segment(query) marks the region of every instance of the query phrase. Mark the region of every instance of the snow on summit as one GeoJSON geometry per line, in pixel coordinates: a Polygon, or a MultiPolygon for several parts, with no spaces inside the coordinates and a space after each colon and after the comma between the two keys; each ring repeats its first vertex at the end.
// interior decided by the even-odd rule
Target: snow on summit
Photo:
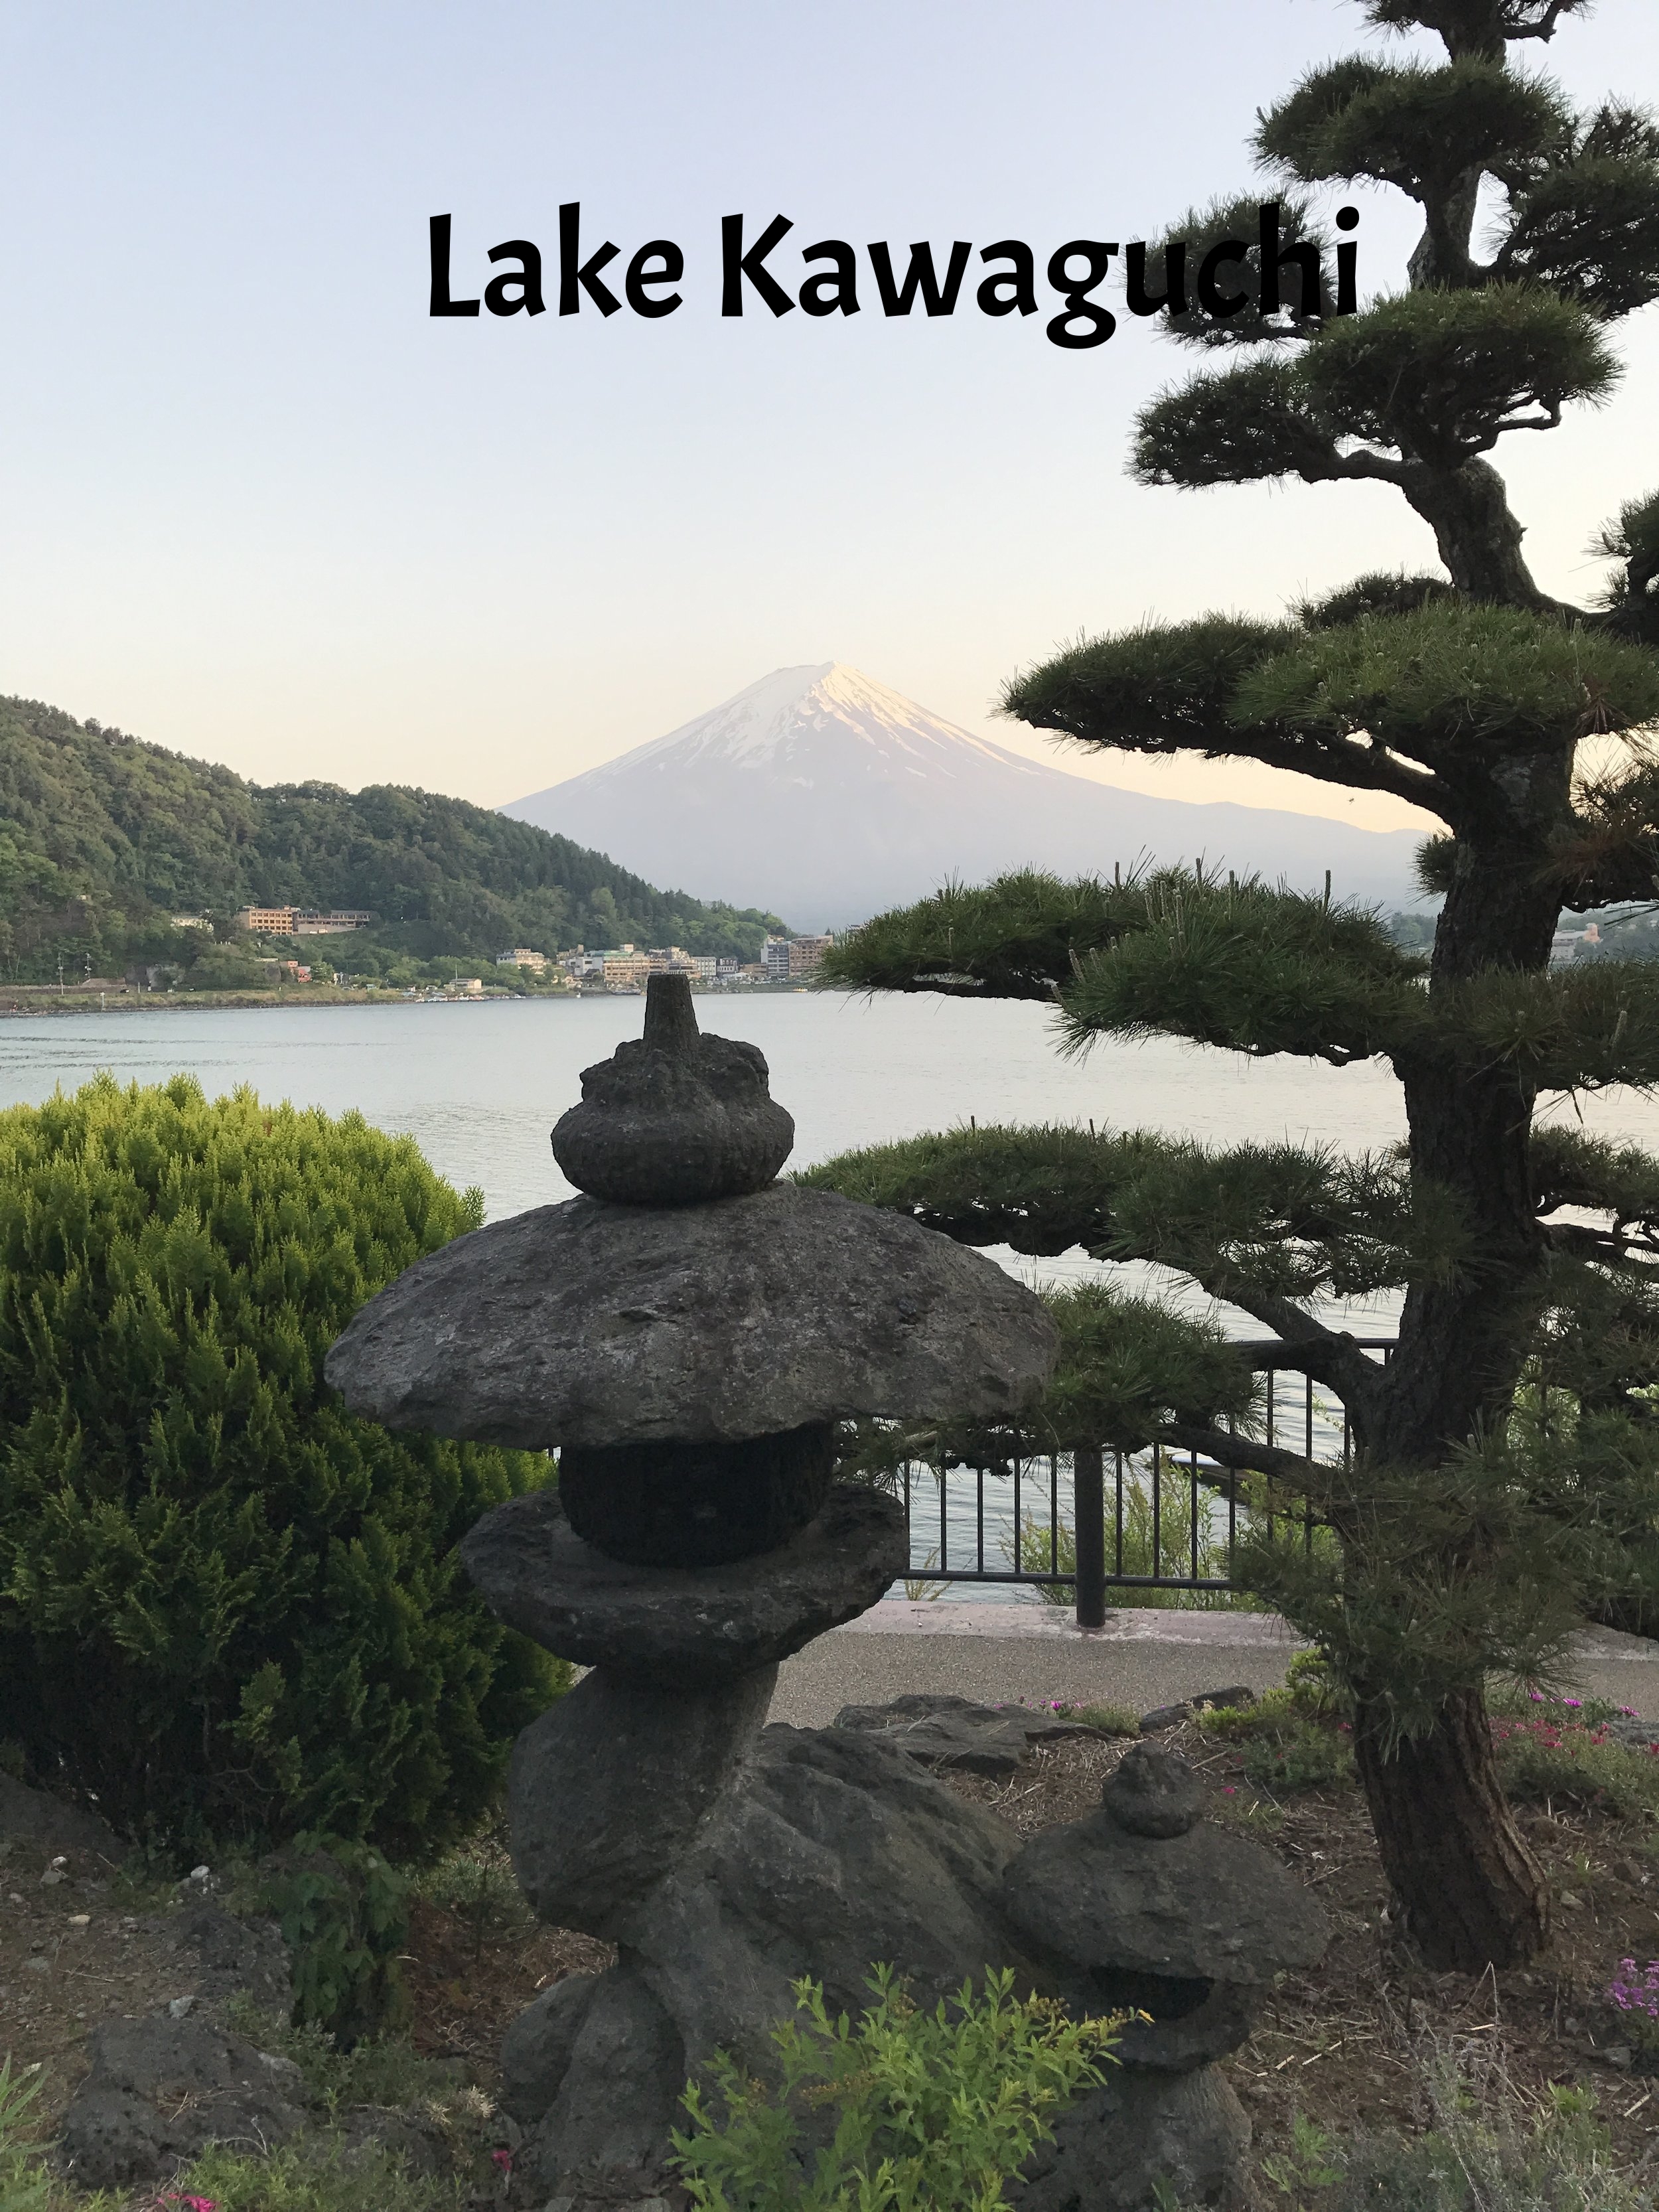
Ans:
{"type": "MultiPolygon", "coordinates": [[[[951,775],[960,769],[962,750],[1019,767],[1032,765],[950,723],[848,665],[835,662],[776,670],[702,716],[555,790],[629,774],[646,763],[672,757],[679,763],[715,760],[746,763],[757,768],[805,767],[822,750],[827,765],[852,741],[892,757],[913,772],[951,775]]],[[[507,811],[514,812],[536,802],[526,799],[507,811]]]]}
{"type": "Polygon", "coordinates": [[[777,669],[688,723],[580,775],[508,805],[502,811],[596,848],[660,887],[775,912],[797,928],[839,928],[933,890],[948,878],[978,881],[1012,867],[1036,865],[1066,875],[1194,858],[1318,889],[1328,867],[1336,893],[1400,904],[1412,896],[1413,832],[1370,833],[1321,817],[1230,805],[1198,805],[1121,790],[1017,755],[945,720],[884,684],[841,662],[777,669]]]}

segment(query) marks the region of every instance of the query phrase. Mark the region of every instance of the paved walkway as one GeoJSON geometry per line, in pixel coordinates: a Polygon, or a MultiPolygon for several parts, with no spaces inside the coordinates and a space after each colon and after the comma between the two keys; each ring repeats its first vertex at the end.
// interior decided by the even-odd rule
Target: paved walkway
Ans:
{"type": "MultiPolygon", "coordinates": [[[[945,1691],[991,1703],[1052,1698],[1115,1703],[1139,1712],[1208,1691],[1246,1683],[1258,1692],[1279,1683],[1298,1644],[1283,1620],[1268,1614],[1129,1607],[1109,1617],[1103,1630],[1082,1634],[1063,1612],[1037,1606],[884,1601],[855,1622],[823,1636],[782,1666],[770,1717],[798,1725],[823,1725],[847,1703],[878,1703],[910,1691],[945,1691]]],[[[1630,1705],[1646,1717],[1659,1714],[1659,1644],[1596,1629],[1577,1639],[1571,1668],[1574,1687],[1630,1705]]]]}

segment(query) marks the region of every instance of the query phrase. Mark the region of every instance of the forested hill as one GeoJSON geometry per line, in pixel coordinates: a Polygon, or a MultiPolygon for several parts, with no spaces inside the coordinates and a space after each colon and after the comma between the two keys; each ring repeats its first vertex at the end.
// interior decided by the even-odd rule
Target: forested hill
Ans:
{"type": "Polygon", "coordinates": [[[488,957],[503,946],[678,943],[696,951],[755,954],[772,917],[659,890],[592,850],[467,802],[407,787],[379,784],[353,793],[327,783],[255,787],[224,767],[188,758],[33,701],[0,697],[0,961],[15,979],[47,974],[58,957],[104,973],[131,954],[163,950],[173,912],[228,913],[245,903],[373,908],[381,921],[375,938],[423,957],[452,953],[488,957]]]}

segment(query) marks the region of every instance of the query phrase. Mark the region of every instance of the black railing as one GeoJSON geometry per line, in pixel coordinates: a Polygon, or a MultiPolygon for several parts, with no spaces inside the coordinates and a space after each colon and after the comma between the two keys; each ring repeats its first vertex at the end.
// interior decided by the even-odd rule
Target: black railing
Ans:
{"type": "MultiPolygon", "coordinates": [[[[1012,1455],[1005,1472],[909,1462],[899,1470],[911,1544],[908,1593],[927,1597],[956,1583],[1029,1587],[1074,1612],[1079,1627],[1099,1626],[1111,1591],[1121,1592],[1121,1604],[1156,1604],[1182,1596],[1221,1606],[1238,1591],[1234,1570],[1241,1517],[1249,1513],[1226,1470],[1202,1453],[1157,1447],[1139,1455],[1110,1449],[1012,1455]]],[[[1352,1447],[1346,1409],[1286,1364],[1286,1349],[1278,1343],[1249,1341],[1238,1346],[1267,1382],[1262,1433],[1266,1440],[1310,1459],[1347,1465],[1352,1447]]],[[[1358,1338],[1356,1344],[1385,1365],[1393,1352],[1393,1339],[1358,1338]]],[[[1301,1522],[1311,1547],[1316,1524],[1310,1510],[1301,1522]]]]}

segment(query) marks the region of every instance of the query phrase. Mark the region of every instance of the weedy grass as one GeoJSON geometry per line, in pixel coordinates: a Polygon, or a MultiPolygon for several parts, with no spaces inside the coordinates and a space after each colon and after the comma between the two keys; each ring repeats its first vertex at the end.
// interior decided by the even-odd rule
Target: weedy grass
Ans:
{"type": "Polygon", "coordinates": [[[469,2094],[451,2063],[422,2056],[404,2037],[366,2039],[343,2049],[334,2037],[313,2022],[295,2025],[242,1996],[233,2000],[228,2010],[232,2027],[258,2048],[287,2058],[298,2067],[309,2091],[331,2117],[362,2106],[422,2108],[443,2118],[462,2106],[469,2094]]]}
{"type": "Polygon", "coordinates": [[[1095,1729],[1106,1735],[1117,1737],[1139,1737],[1140,1734],[1139,1717],[1129,1709],[1109,1702],[1096,1702],[1080,1705],[1059,1704],[1057,1710],[1068,1720],[1095,1729]]]}
{"type": "Polygon", "coordinates": [[[1268,1691],[1247,1707],[1211,1707],[1196,1716],[1201,1734],[1237,1746],[1245,1778],[1278,1796],[1342,1785],[1356,1779],[1345,1698],[1322,1661],[1305,1652],[1291,1662],[1284,1686],[1268,1691]]]}
{"type": "Polygon", "coordinates": [[[1611,1723],[1627,1710],[1598,1699],[1548,1698],[1535,1692],[1506,1696],[1494,1701],[1492,1727],[1500,1773],[1509,1795],[1522,1802],[1573,1805],[1623,1820],[1659,1820],[1659,1752],[1624,1744],[1610,1733],[1611,1723]]]}
{"type": "Polygon", "coordinates": [[[374,2147],[351,2148],[325,2141],[277,2148],[264,2157],[252,2157],[222,2146],[211,2147],[175,2179],[158,2201],[162,2212],[191,2212],[196,2205],[211,2205],[218,2212],[459,2212],[472,2200],[472,2188],[462,2176],[415,2176],[399,2157],[374,2147]]]}
{"type": "Polygon", "coordinates": [[[486,1944],[530,1933],[538,1925],[501,1844],[492,1835],[458,1846],[430,1869],[416,1876],[415,1894],[459,1920],[472,1937],[475,1962],[481,1958],[486,1944]]]}

